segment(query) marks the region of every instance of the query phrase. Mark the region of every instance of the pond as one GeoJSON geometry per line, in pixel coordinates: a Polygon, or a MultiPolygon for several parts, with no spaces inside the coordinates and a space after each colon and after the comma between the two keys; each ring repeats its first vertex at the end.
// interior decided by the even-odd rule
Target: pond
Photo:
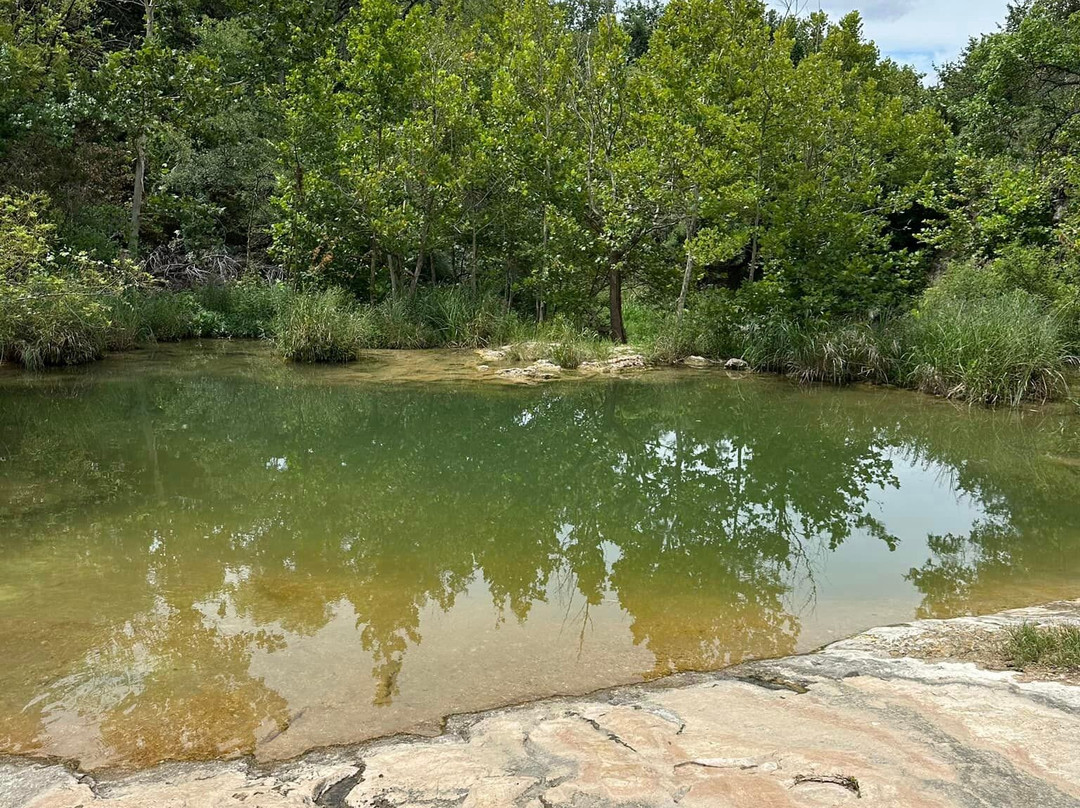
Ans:
{"type": "Polygon", "coordinates": [[[0,372],[0,753],[64,757],[90,769],[253,754],[263,761],[401,732],[437,732],[444,716],[807,650],[874,625],[987,611],[1080,596],[1080,418],[1074,405],[1016,413],[964,408],[918,395],[881,389],[801,389],[783,380],[690,370],[522,387],[477,381],[474,357],[463,353],[381,354],[351,367],[309,369],[283,365],[254,344],[179,345],[116,358],[88,368],[37,375],[0,372]]]}

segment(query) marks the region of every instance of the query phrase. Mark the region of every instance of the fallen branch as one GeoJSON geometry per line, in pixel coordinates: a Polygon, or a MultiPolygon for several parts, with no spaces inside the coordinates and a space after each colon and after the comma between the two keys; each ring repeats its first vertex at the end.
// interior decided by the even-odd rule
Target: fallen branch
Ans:
{"type": "Polygon", "coordinates": [[[834,785],[844,788],[861,798],[861,788],[857,778],[840,775],[796,775],[794,786],[796,786],[806,783],[814,783],[834,785]]]}

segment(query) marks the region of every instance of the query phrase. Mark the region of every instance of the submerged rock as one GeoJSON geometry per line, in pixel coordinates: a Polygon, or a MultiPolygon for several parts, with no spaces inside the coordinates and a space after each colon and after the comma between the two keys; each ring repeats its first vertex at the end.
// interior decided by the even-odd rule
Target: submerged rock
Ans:
{"type": "Polygon", "coordinates": [[[496,372],[497,377],[513,380],[549,380],[559,377],[562,372],[562,368],[548,360],[540,360],[527,367],[518,367],[502,369],[496,372]]]}
{"type": "Polygon", "coordinates": [[[738,808],[862,805],[871,808],[1026,806],[1073,808],[1080,804],[1080,687],[1053,681],[1027,681],[1015,672],[985,670],[971,663],[917,658],[923,645],[939,649],[945,636],[984,630],[992,634],[1026,623],[1080,625],[1080,601],[980,618],[921,622],[870,631],[806,656],[744,664],[720,673],[684,675],[658,683],[614,689],[587,697],[556,699],[449,720],[445,734],[435,739],[411,737],[319,752],[269,768],[246,761],[166,765],[133,775],[94,780],[55,763],[9,760],[0,764],[0,804],[12,808],[182,808],[296,808],[313,806],[548,806],[738,808]]]}
{"type": "Polygon", "coordinates": [[[504,361],[507,357],[507,353],[505,349],[480,349],[475,352],[483,362],[488,363],[499,362],[504,361]]]}
{"type": "Polygon", "coordinates": [[[733,371],[750,371],[750,365],[744,360],[740,358],[731,358],[724,364],[726,370],[733,371]]]}
{"type": "Polygon", "coordinates": [[[683,364],[689,367],[700,368],[711,367],[715,362],[704,357],[693,355],[684,359],[682,363],[683,364]]]}
{"type": "Polygon", "coordinates": [[[647,364],[644,355],[633,353],[625,353],[614,357],[606,363],[612,370],[620,370],[645,368],[647,364]]]}

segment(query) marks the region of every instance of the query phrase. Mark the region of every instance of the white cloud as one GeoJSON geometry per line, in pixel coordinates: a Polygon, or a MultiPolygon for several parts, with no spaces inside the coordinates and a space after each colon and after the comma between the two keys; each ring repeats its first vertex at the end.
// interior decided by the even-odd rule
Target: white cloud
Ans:
{"type": "Polygon", "coordinates": [[[860,10],[863,15],[866,35],[876,42],[883,54],[902,62],[914,64],[920,71],[933,75],[933,66],[956,59],[972,37],[995,31],[1006,17],[1008,0],[821,0],[799,0],[790,3],[783,0],[770,0],[773,7],[797,7],[804,13],[822,8],[834,20],[853,10],[860,10]]]}

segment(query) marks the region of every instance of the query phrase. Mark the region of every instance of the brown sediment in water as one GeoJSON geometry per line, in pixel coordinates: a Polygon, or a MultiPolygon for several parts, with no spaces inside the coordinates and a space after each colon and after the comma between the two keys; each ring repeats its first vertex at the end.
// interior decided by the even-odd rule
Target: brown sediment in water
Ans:
{"type": "Polygon", "coordinates": [[[406,737],[316,752],[293,761],[267,766],[248,761],[164,766],[133,775],[100,774],[90,778],[60,765],[0,760],[0,791],[14,808],[209,806],[418,806],[449,804],[505,806],[584,805],[609,808],[630,803],[647,808],[671,805],[800,808],[858,803],[871,807],[901,806],[1039,805],[1048,808],[1072,808],[1080,798],[1080,769],[1074,756],[1080,731],[1080,688],[1052,682],[1026,682],[1007,672],[986,671],[967,663],[928,661],[896,653],[929,633],[941,638],[953,632],[999,632],[1030,621],[1043,625],[1080,624],[1080,603],[1060,603],[981,618],[922,622],[872,630],[809,655],[745,664],[721,673],[670,678],[653,684],[607,690],[585,697],[562,698],[453,718],[438,739],[406,737]]]}

